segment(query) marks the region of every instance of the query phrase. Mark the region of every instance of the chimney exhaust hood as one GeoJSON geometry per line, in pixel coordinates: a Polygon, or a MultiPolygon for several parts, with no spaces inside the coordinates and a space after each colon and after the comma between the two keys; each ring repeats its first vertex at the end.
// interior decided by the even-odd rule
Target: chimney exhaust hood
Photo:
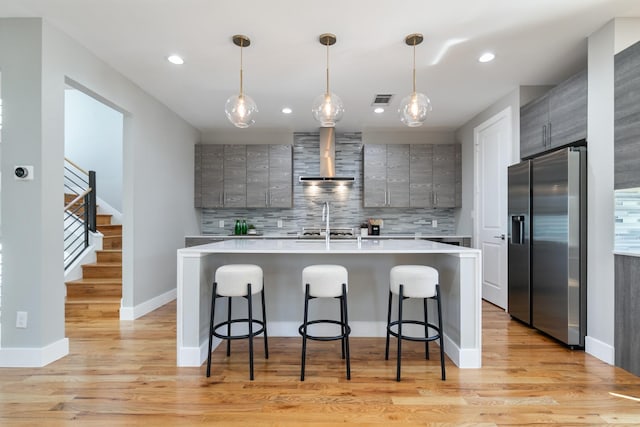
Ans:
{"type": "Polygon", "coordinates": [[[331,127],[321,127],[319,135],[320,143],[320,176],[300,176],[298,181],[305,183],[323,183],[342,182],[349,183],[354,181],[355,177],[337,176],[335,174],[335,128],[331,127]]]}

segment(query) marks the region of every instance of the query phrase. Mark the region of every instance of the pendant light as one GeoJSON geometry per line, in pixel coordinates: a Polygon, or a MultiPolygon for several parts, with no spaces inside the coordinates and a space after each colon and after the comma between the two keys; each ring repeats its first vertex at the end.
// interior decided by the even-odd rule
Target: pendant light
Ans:
{"type": "Polygon", "coordinates": [[[406,44],[413,47],[413,90],[411,94],[402,99],[398,112],[403,123],[410,127],[416,127],[421,126],[426,119],[428,114],[432,109],[430,100],[426,95],[416,92],[416,82],[415,47],[423,41],[423,35],[415,33],[407,36],[405,39],[406,44]]]}
{"type": "Polygon", "coordinates": [[[250,46],[250,39],[244,35],[235,35],[231,38],[235,44],[240,47],[240,91],[238,95],[233,95],[228,98],[225,104],[225,113],[229,121],[235,126],[239,128],[246,128],[255,123],[254,114],[258,111],[257,106],[253,99],[243,92],[243,58],[242,54],[243,48],[250,46]]]}
{"type": "Polygon", "coordinates": [[[335,94],[330,92],[329,77],[329,46],[336,43],[336,37],[334,34],[326,33],[319,36],[319,40],[321,44],[326,46],[327,63],[326,74],[326,92],[316,97],[313,103],[312,110],[313,117],[320,122],[322,127],[335,127],[335,123],[342,118],[344,111],[344,107],[341,99],[335,94]]]}

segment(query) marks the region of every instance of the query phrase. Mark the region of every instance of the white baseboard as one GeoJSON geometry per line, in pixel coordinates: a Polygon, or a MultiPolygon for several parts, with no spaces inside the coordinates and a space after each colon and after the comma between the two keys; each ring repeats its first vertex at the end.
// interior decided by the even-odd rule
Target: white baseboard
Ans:
{"type": "Polygon", "coordinates": [[[68,338],[64,338],[53,343],[41,348],[0,348],[0,367],[43,367],[69,354],[69,342],[68,338]]]}
{"type": "Polygon", "coordinates": [[[615,348],[612,346],[589,336],[585,336],[585,352],[611,365],[615,365],[615,348]]]}
{"type": "Polygon", "coordinates": [[[172,290],[153,298],[143,303],[133,307],[120,307],[120,320],[134,320],[145,315],[170,302],[177,298],[177,289],[172,289],[172,290]]]}

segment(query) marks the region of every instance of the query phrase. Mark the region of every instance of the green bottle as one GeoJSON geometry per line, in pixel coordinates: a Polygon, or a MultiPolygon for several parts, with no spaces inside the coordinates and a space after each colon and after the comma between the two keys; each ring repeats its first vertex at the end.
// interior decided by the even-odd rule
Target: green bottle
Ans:
{"type": "Polygon", "coordinates": [[[243,219],[242,221],[241,228],[241,233],[242,235],[246,235],[248,230],[247,229],[247,225],[246,220],[243,219]]]}
{"type": "Polygon", "coordinates": [[[235,223],[235,227],[234,232],[235,235],[239,235],[242,234],[241,225],[240,221],[238,218],[235,223]]]}

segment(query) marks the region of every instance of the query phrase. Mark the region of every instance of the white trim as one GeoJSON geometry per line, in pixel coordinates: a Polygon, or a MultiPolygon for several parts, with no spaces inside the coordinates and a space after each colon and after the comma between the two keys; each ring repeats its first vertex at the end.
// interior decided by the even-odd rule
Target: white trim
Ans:
{"type": "Polygon", "coordinates": [[[457,366],[462,369],[470,369],[481,368],[482,362],[481,351],[474,349],[462,349],[445,334],[444,339],[445,352],[447,355],[453,362],[457,366]]]}
{"type": "Polygon", "coordinates": [[[41,348],[4,348],[0,349],[0,367],[43,367],[69,354],[69,342],[68,338],[63,338],[53,343],[41,348]]]}
{"type": "Polygon", "coordinates": [[[585,352],[611,365],[615,365],[615,348],[612,346],[599,340],[589,336],[585,336],[585,352]]]}
{"type": "Polygon", "coordinates": [[[120,307],[120,320],[134,320],[143,316],[151,312],[176,299],[177,295],[177,291],[175,288],[163,294],[162,294],[134,307],[120,307]]]}

